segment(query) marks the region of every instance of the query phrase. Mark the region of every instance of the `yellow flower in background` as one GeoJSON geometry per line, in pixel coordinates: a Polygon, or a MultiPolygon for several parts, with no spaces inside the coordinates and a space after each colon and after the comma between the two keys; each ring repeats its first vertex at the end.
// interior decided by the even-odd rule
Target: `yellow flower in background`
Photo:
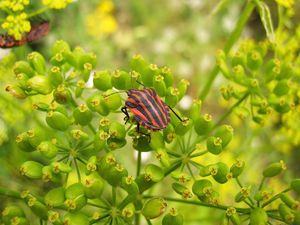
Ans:
{"type": "Polygon", "coordinates": [[[47,6],[54,9],[62,9],[64,8],[74,0],[43,0],[42,3],[47,6]]]}
{"type": "Polygon", "coordinates": [[[114,7],[113,2],[110,0],[103,0],[105,1],[101,1],[101,2],[93,13],[87,16],[86,21],[86,25],[88,34],[92,36],[96,36],[96,37],[102,34],[108,34],[113,33],[117,30],[118,26],[118,24],[115,18],[112,13],[113,13],[114,7]]]}
{"type": "Polygon", "coordinates": [[[27,19],[27,15],[26,13],[22,13],[16,16],[10,15],[6,17],[4,22],[1,25],[1,27],[5,30],[7,30],[8,34],[14,36],[14,37],[16,40],[20,40],[22,37],[22,33],[27,32],[29,32],[31,28],[30,22],[27,19]]]}
{"type": "Polygon", "coordinates": [[[20,11],[24,10],[24,6],[29,4],[29,0],[1,0],[0,3],[0,9],[7,9],[11,10],[15,12],[16,11],[20,11]]]}
{"type": "Polygon", "coordinates": [[[275,0],[278,4],[284,7],[288,8],[292,8],[294,5],[294,0],[275,0]]]}

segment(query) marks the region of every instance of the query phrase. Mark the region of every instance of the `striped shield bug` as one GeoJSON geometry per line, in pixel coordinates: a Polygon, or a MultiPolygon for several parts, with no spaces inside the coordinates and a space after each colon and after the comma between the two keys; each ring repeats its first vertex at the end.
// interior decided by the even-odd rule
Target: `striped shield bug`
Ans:
{"type": "Polygon", "coordinates": [[[22,37],[20,40],[16,40],[13,36],[6,34],[1,35],[0,38],[0,48],[11,48],[23,45],[37,40],[48,34],[50,27],[50,25],[48,21],[44,21],[37,24],[32,24],[32,27],[30,31],[24,35],[22,37]]]}

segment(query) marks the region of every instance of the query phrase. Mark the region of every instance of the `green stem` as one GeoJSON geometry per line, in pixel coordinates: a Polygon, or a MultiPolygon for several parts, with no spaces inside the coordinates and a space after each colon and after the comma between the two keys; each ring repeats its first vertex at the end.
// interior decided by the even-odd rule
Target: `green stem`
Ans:
{"type": "MultiPolygon", "coordinates": [[[[220,205],[215,205],[203,202],[190,200],[180,199],[169,197],[164,197],[163,196],[164,200],[168,201],[177,202],[181,203],[194,205],[206,207],[219,209],[222,210],[228,210],[226,209],[230,206],[220,205]]],[[[250,209],[248,208],[241,208],[235,207],[236,211],[240,213],[244,213],[248,214],[250,213],[250,209]]],[[[155,196],[145,195],[142,197],[148,199],[148,198],[152,198],[155,196]]]]}
{"type": "Polygon", "coordinates": [[[75,158],[73,159],[76,170],[78,181],[80,184],[81,182],[81,177],[79,167],[78,166],[77,161],[75,158]]]}
{"type": "Polygon", "coordinates": [[[263,208],[271,203],[280,197],[281,194],[287,192],[291,190],[291,188],[288,188],[275,195],[270,199],[263,204],[262,203],[262,208],[263,208]]]}
{"type": "MultiPolygon", "coordinates": [[[[243,186],[238,177],[235,178],[235,179],[240,188],[243,188],[243,186]]],[[[248,197],[247,199],[250,201],[251,205],[252,208],[255,204],[254,200],[252,198],[248,197]]],[[[247,202],[246,204],[248,204],[247,202]]]]}
{"type": "Polygon", "coordinates": [[[30,18],[38,15],[43,13],[49,9],[48,7],[43,7],[45,8],[42,8],[38,10],[28,14],[27,18],[30,18]]]}
{"type": "Polygon", "coordinates": [[[20,193],[15,191],[10,190],[3,187],[0,187],[0,195],[4,195],[4,196],[18,199],[22,199],[20,193]]]}
{"type": "Polygon", "coordinates": [[[112,202],[115,207],[116,204],[116,197],[117,199],[116,187],[112,186],[112,202]]]}
{"type": "Polygon", "coordinates": [[[190,164],[186,163],[188,164],[186,164],[190,174],[191,175],[193,180],[195,180],[195,177],[190,166],[190,164]]]}
{"type": "MultiPolygon", "coordinates": [[[[237,23],[235,28],[231,34],[230,35],[225,45],[223,51],[224,49],[225,54],[229,53],[229,52],[240,36],[246,23],[251,15],[255,7],[255,6],[252,1],[248,1],[248,2],[237,23]]],[[[203,89],[200,94],[199,98],[203,101],[207,96],[212,85],[219,72],[219,68],[216,64],[209,75],[208,79],[205,84],[203,89]]]]}
{"type": "Polygon", "coordinates": [[[190,155],[190,158],[193,158],[204,155],[205,154],[209,152],[206,150],[204,150],[202,151],[201,152],[190,155]]]}
{"type": "Polygon", "coordinates": [[[138,151],[137,163],[136,176],[137,178],[140,174],[141,166],[142,152],[140,151],[138,151]]]}
{"type": "Polygon", "coordinates": [[[152,225],[152,222],[148,219],[146,219],[148,225],[152,225]]]}
{"type": "Polygon", "coordinates": [[[92,134],[96,134],[96,131],[94,127],[89,123],[88,125],[89,129],[94,133],[92,134]]]}
{"type": "Polygon", "coordinates": [[[103,209],[109,209],[109,207],[104,206],[97,204],[89,202],[86,204],[92,206],[103,209]]]}

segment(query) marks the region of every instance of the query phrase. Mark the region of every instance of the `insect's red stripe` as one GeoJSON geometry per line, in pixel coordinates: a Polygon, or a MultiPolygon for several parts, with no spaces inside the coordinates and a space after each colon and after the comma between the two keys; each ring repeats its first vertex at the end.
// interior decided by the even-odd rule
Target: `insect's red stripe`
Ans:
{"type": "Polygon", "coordinates": [[[152,89],[148,89],[148,93],[149,91],[150,93],[154,99],[155,103],[158,105],[157,109],[160,110],[160,115],[162,116],[163,124],[166,125],[167,125],[167,113],[169,113],[165,111],[165,108],[162,101],[158,96],[154,90],[152,89]]]}
{"type": "Polygon", "coordinates": [[[154,126],[161,127],[161,126],[158,122],[158,121],[154,119],[153,115],[156,116],[153,112],[149,111],[148,106],[147,108],[146,103],[151,108],[150,103],[147,99],[147,98],[142,97],[146,94],[142,92],[138,92],[138,94],[134,93],[131,94],[132,97],[134,97],[140,101],[140,104],[139,104],[144,110],[147,115],[149,115],[150,121],[154,126]]]}
{"type": "Polygon", "coordinates": [[[128,103],[131,103],[131,105],[129,104],[126,105],[130,108],[137,108],[137,110],[138,110],[146,117],[145,121],[151,124],[151,119],[147,111],[145,111],[143,107],[140,104],[139,100],[134,96],[130,95],[130,96],[127,100],[128,103]],[[133,106],[135,107],[132,107],[133,106]]]}
{"type": "Polygon", "coordinates": [[[139,120],[147,121],[148,120],[143,113],[136,108],[130,108],[130,110],[135,116],[135,117],[137,116],[141,119],[139,120]]]}

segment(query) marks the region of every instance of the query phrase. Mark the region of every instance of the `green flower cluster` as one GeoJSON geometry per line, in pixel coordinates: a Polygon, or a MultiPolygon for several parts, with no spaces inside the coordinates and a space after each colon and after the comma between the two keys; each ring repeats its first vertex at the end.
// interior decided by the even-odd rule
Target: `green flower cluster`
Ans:
{"type": "Polygon", "coordinates": [[[286,113],[294,109],[299,99],[297,92],[299,85],[297,81],[298,73],[294,64],[297,63],[296,54],[296,49],[288,53],[288,57],[280,48],[266,41],[258,43],[250,40],[242,42],[238,49],[227,55],[220,51],[217,57],[217,63],[220,70],[226,79],[230,81],[228,85],[221,88],[221,93],[224,99],[228,100],[232,98],[239,99],[246,94],[248,99],[249,104],[245,104],[236,109],[236,113],[242,118],[246,118],[249,114],[256,123],[262,124],[267,116],[274,111],[281,114],[286,113]],[[275,54],[275,58],[271,56],[275,54]]]}
{"type": "MultiPolygon", "coordinates": [[[[19,134],[16,138],[17,146],[23,151],[34,157],[20,165],[19,173],[29,179],[47,183],[47,188],[38,193],[34,191],[12,192],[0,188],[0,193],[20,199],[43,221],[48,221],[55,225],[70,224],[103,224],[107,223],[122,224],[133,224],[142,215],[150,225],[152,220],[164,215],[161,222],[164,225],[182,225],[184,220],[183,213],[173,207],[172,202],[179,202],[224,210],[224,224],[240,224],[240,217],[247,215],[251,224],[266,224],[269,219],[298,222],[300,218],[300,214],[295,210],[298,206],[298,202],[285,192],[292,190],[300,192],[300,180],[293,180],[289,188],[274,195],[270,192],[270,188],[264,188],[266,180],[280,174],[286,166],[281,162],[272,164],[262,171],[262,180],[255,189],[248,186],[243,186],[239,180],[245,165],[243,161],[238,160],[230,166],[222,162],[204,165],[197,162],[197,158],[205,154],[219,155],[227,148],[233,137],[233,130],[231,126],[222,124],[223,119],[214,122],[211,115],[201,113],[201,100],[195,100],[189,110],[189,117],[181,121],[173,114],[169,125],[161,132],[150,132],[144,128],[138,133],[134,116],[129,119],[129,124],[123,124],[116,115],[121,114],[120,107],[125,104],[120,92],[125,92],[132,88],[143,88],[138,81],[142,82],[146,87],[152,87],[168,106],[175,107],[185,94],[189,84],[187,80],[180,80],[175,87],[174,77],[169,68],[149,63],[139,55],[132,56],[129,70],[96,71],[96,58],[93,53],[85,52],[80,46],[73,49],[64,41],[56,41],[52,48],[52,54],[49,62],[38,52],[29,53],[26,61],[19,61],[15,63],[13,70],[16,76],[16,83],[7,86],[6,90],[19,99],[31,98],[35,110],[39,111],[45,119],[45,124],[19,134]],[[235,180],[241,189],[233,198],[237,204],[242,201],[247,207],[241,208],[221,204],[220,195],[213,183],[223,184],[235,180]],[[118,153],[124,149],[130,154],[134,148],[137,153],[137,175],[130,175],[130,166],[123,162],[118,153]],[[148,190],[154,190],[153,185],[160,185],[173,191],[180,199],[158,195],[149,195],[148,190]],[[142,152],[150,152],[155,159],[151,162],[142,165],[142,152]],[[281,199],[281,204],[276,208],[264,209],[277,199],[281,199]],[[169,175],[171,179],[171,184],[163,179],[169,175]],[[93,88],[87,84],[93,78],[93,88]],[[75,173],[78,181],[71,180],[75,173]],[[145,134],[151,134],[150,142],[145,134]],[[107,189],[108,184],[111,188],[111,195],[107,189]]],[[[4,224],[9,224],[16,220],[21,224],[30,224],[17,205],[7,206],[2,215],[4,224]]],[[[181,112],[174,109],[179,116],[181,112]]]]}

